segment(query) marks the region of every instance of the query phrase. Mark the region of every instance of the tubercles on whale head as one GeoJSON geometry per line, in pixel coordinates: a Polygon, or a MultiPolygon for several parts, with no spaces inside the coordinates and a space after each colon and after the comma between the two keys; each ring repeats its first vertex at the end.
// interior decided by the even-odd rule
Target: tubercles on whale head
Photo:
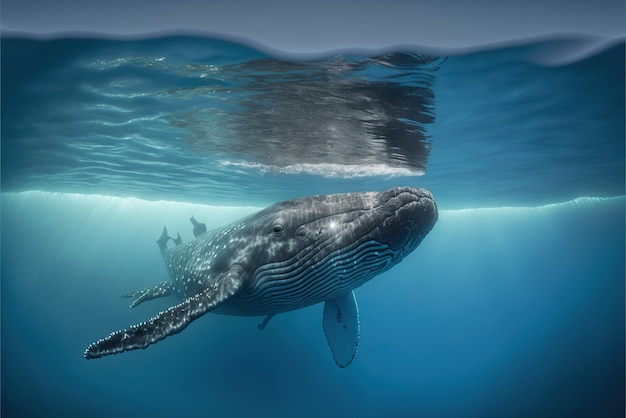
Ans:
{"type": "Polygon", "coordinates": [[[379,242],[388,244],[395,251],[401,251],[406,254],[415,249],[432,228],[438,219],[438,210],[434,199],[431,193],[424,189],[405,187],[398,187],[380,193],[378,197],[380,204],[373,212],[375,228],[371,234],[379,242]]]}

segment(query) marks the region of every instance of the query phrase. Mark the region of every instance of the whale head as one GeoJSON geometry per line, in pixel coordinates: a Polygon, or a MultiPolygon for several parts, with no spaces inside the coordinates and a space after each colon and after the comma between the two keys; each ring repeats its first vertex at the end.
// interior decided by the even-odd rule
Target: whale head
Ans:
{"type": "Polygon", "coordinates": [[[255,305],[252,300],[257,300],[263,311],[283,311],[320,302],[350,291],[401,261],[405,256],[415,249],[435,224],[438,215],[436,203],[431,193],[423,188],[397,187],[381,192],[369,192],[311,196],[277,203],[249,217],[239,225],[241,241],[246,243],[236,257],[230,259],[230,264],[240,264],[247,273],[247,291],[250,295],[245,302],[248,307],[255,305]],[[285,297],[276,297],[283,292],[285,297]]]}

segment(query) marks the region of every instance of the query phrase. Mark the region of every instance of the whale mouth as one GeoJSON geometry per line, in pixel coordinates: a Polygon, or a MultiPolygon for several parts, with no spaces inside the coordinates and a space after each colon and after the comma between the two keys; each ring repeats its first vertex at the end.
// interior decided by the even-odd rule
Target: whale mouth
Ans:
{"type": "Polygon", "coordinates": [[[378,199],[379,205],[374,210],[378,219],[378,225],[372,233],[372,237],[379,242],[387,244],[392,250],[407,253],[413,250],[431,230],[438,218],[437,206],[432,195],[428,190],[409,187],[398,187],[379,193],[378,199]]]}

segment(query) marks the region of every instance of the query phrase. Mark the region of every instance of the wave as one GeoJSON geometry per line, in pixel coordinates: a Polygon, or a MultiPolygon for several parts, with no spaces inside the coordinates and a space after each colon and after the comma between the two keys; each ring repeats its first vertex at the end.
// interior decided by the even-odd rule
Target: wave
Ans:
{"type": "Polygon", "coordinates": [[[507,206],[489,207],[467,208],[449,210],[446,212],[469,213],[479,212],[488,213],[492,213],[496,212],[505,213],[519,212],[536,211],[542,211],[568,209],[582,209],[589,208],[595,205],[609,204],[611,203],[626,202],[626,195],[619,196],[599,197],[588,197],[590,196],[579,197],[562,202],[552,203],[536,206],[507,206]]]}
{"type": "MultiPolygon", "coordinates": [[[[135,197],[124,197],[96,194],[89,194],[54,192],[39,190],[31,190],[16,192],[2,192],[0,196],[2,200],[2,205],[21,205],[41,208],[47,205],[55,205],[59,209],[64,209],[72,212],[93,211],[97,207],[97,214],[109,214],[113,212],[131,212],[136,213],[145,218],[153,218],[165,219],[170,217],[173,213],[184,212],[186,216],[201,214],[207,215],[214,223],[219,218],[232,218],[233,220],[261,209],[265,206],[249,205],[212,205],[170,200],[147,200],[135,197]]],[[[440,213],[448,213],[467,214],[481,212],[487,214],[496,212],[505,213],[570,209],[587,209],[598,205],[618,203],[626,204],[626,195],[606,197],[579,197],[567,201],[536,206],[508,206],[446,209],[440,207],[440,213]]]]}
{"type": "Polygon", "coordinates": [[[479,42],[472,45],[457,47],[434,46],[427,44],[394,42],[382,47],[352,47],[332,48],[315,52],[300,52],[283,50],[269,46],[249,38],[199,31],[180,30],[164,31],[133,35],[121,35],[92,32],[60,32],[48,34],[2,29],[0,33],[0,37],[7,38],[48,41],[77,39],[110,41],[115,42],[146,41],[186,42],[193,41],[201,42],[208,41],[229,43],[231,48],[245,51],[249,54],[267,56],[275,59],[293,62],[304,62],[328,59],[338,55],[375,57],[400,52],[405,52],[438,57],[466,55],[495,50],[516,49],[520,50],[520,58],[550,67],[572,64],[603,53],[613,48],[622,48],[626,40],[625,36],[604,36],[585,33],[555,33],[532,36],[511,37],[504,40],[498,40],[479,42]]]}
{"type": "Polygon", "coordinates": [[[390,166],[385,164],[371,164],[367,165],[351,164],[339,164],[325,163],[313,164],[307,163],[291,164],[284,166],[280,166],[244,161],[237,161],[221,160],[220,164],[227,167],[229,166],[255,170],[261,174],[306,174],[324,177],[325,178],[342,178],[347,179],[369,177],[394,178],[399,177],[420,176],[424,174],[424,170],[390,166]]]}

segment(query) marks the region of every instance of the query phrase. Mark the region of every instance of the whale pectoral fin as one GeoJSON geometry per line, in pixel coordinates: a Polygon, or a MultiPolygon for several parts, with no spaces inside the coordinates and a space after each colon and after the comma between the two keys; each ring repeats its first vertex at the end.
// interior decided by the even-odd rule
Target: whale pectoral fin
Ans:
{"type": "Polygon", "coordinates": [[[163,282],[153,287],[139,291],[131,292],[121,295],[122,298],[136,298],[129,307],[133,308],[146,301],[161,297],[165,297],[171,295],[173,291],[173,287],[171,282],[163,282]]]}
{"type": "Polygon", "coordinates": [[[84,354],[84,358],[91,359],[146,347],[183,330],[194,320],[213,309],[240,290],[242,283],[241,275],[243,270],[240,266],[236,266],[214,281],[207,289],[200,293],[184,300],[183,302],[160,313],[146,322],[121,330],[112,333],[107,337],[89,345],[84,354]]]}
{"type": "Polygon", "coordinates": [[[353,291],[337,298],[326,301],[324,305],[323,322],[323,329],[328,343],[330,347],[335,361],[338,366],[343,368],[348,366],[353,360],[356,355],[358,347],[360,335],[360,327],[357,301],[353,291]]]}

